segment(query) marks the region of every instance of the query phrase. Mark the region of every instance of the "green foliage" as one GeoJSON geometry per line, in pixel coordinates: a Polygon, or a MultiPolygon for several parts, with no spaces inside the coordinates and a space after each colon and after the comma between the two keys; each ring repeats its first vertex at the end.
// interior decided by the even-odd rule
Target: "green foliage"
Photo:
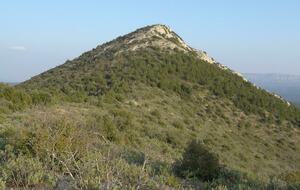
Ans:
{"type": "MultiPolygon", "coordinates": [[[[158,188],[161,183],[173,184],[175,186],[180,184],[168,174],[167,176],[155,176],[161,174],[152,172],[152,165],[148,165],[146,155],[142,152],[127,148],[118,147],[111,144],[103,136],[109,137],[108,126],[114,126],[113,122],[105,115],[96,119],[100,124],[89,122],[88,126],[82,127],[83,122],[70,120],[63,117],[54,117],[49,114],[47,121],[40,117],[35,121],[31,121],[34,127],[14,129],[10,127],[2,129],[0,137],[1,143],[0,177],[8,187],[21,187],[30,188],[42,184],[44,188],[58,186],[65,183],[69,186],[80,189],[96,189],[107,186],[116,189],[149,189],[158,188]]],[[[127,118],[126,114],[121,112],[119,117],[127,118]]]]}
{"type": "Polygon", "coordinates": [[[8,86],[3,84],[0,84],[0,112],[1,110],[5,112],[21,110],[27,106],[31,105],[32,101],[30,96],[28,94],[21,90],[17,90],[13,87],[8,86]]]}
{"type": "Polygon", "coordinates": [[[300,171],[296,172],[298,171],[294,172],[292,172],[284,175],[283,177],[286,181],[291,182],[300,182],[300,171]]]}
{"type": "Polygon", "coordinates": [[[5,182],[1,177],[0,180],[0,190],[5,190],[5,182]]]}
{"type": "Polygon", "coordinates": [[[251,178],[243,173],[237,171],[231,170],[225,169],[227,168],[222,168],[220,171],[218,176],[212,181],[208,183],[205,183],[205,189],[234,189],[267,190],[296,190],[300,188],[299,183],[289,183],[279,178],[273,177],[267,180],[258,179],[254,180],[255,179],[251,178]]]}
{"type": "Polygon", "coordinates": [[[116,141],[117,139],[117,132],[118,132],[116,127],[108,116],[104,116],[103,119],[103,124],[102,129],[103,133],[108,140],[111,141],[116,141]]]}
{"type": "Polygon", "coordinates": [[[54,101],[50,94],[50,93],[42,91],[34,90],[27,92],[22,89],[18,89],[14,87],[9,86],[2,84],[0,84],[0,113],[8,113],[18,111],[32,106],[41,105],[46,105],[50,104],[54,101]]]}
{"type": "Polygon", "coordinates": [[[32,151],[29,145],[29,136],[30,132],[29,131],[25,129],[11,128],[6,128],[2,127],[0,130],[0,150],[9,150],[8,153],[16,155],[25,154],[26,154],[32,151]]]}
{"type": "Polygon", "coordinates": [[[141,166],[145,163],[146,159],[146,157],[144,153],[136,150],[127,150],[129,151],[125,151],[122,155],[122,156],[129,164],[133,164],[141,166]]]}
{"type": "Polygon", "coordinates": [[[176,164],[175,169],[180,176],[189,177],[196,177],[200,179],[200,180],[209,181],[214,179],[218,174],[218,172],[220,168],[219,161],[216,155],[215,155],[208,150],[202,143],[195,140],[193,140],[188,146],[185,150],[182,157],[182,160],[180,161],[176,164]]]}
{"type": "Polygon", "coordinates": [[[92,96],[101,96],[107,93],[114,100],[119,100],[124,93],[130,92],[133,84],[141,83],[153,87],[158,87],[166,91],[172,91],[177,93],[183,98],[189,97],[195,91],[194,87],[200,86],[210,91],[212,95],[221,98],[227,98],[246,113],[251,113],[263,115],[267,112],[270,114],[264,119],[268,123],[282,123],[285,119],[295,126],[300,126],[300,110],[293,106],[289,106],[283,101],[263,90],[255,87],[250,83],[245,81],[240,77],[229,70],[224,70],[218,67],[217,64],[210,64],[197,58],[193,53],[186,53],[178,51],[170,52],[161,49],[153,48],[149,48],[138,51],[130,52],[124,52],[112,58],[106,55],[98,55],[96,50],[84,54],[74,61],[70,61],[65,64],[38,76],[20,85],[19,87],[30,89],[42,89],[51,94],[54,92],[60,93],[66,100],[74,102],[83,102],[92,96]],[[92,57],[97,55],[96,60],[92,57]]]}
{"type": "Polygon", "coordinates": [[[40,183],[51,183],[51,180],[54,176],[49,175],[43,167],[42,163],[37,159],[26,156],[20,155],[16,158],[12,158],[8,160],[6,164],[2,167],[1,166],[0,175],[4,180],[5,178],[6,183],[17,187],[28,187],[33,186],[40,183]]]}
{"type": "Polygon", "coordinates": [[[30,94],[33,106],[34,105],[47,105],[52,103],[53,99],[52,99],[50,94],[46,92],[34,91],[33,90],[30,94]]]}
{"type": "MultiPolygon", "coordinates": [[[[55,105],[37,108],[23,112],[21,117],[17,112],[11,116],[11,122],[6,121],[4,126],[0,127],[0,163],[1,173],[0,178],[7,187],[14,187],[19,186],[33,188],[41,185],[42,188],[58,186],[65,184],[71,188],[88,189],[95,189],[107,187],[118,189],[163,189],[167,188],[182,189],[193,189],[199,184],[207,189],[226,187],[230,189],[237,189],[241,187],[256,189],[265,189],[271,182],[264,182],[252,181],[239,171],[219,170],[208,175],[205,171],[210,171],[213,165],[207,164],[200,166],[204,163],[211,163],[215,158],[206,147],[198,143],[184,150],[183,157],[177,163],[175,173],[172,168],[174,159],[179,158],[186,141],[195,135],[202,135],[203,131],[199,131],[200,128],[194,126],[195,133],[189,128],[193,121],[185,115],[175,115],[176,120],[172,118],[167,118],[166,114],[171,117],[173,113],[165,112],[163,108],[159,112],[159,120],[155,114],[151,115],[151,110],[157,110],[154,103],[144,107],[136,104],[125,103],[121,104],[117,103],[112,105],[107,103],[102,103],[100,108],[81,104],[63,105],[56,107],[55,105]],[[164,120],[164,125],[160,126],[160,120],[164,120]],[[147,114],[143,116],[145,109],[147,114]],[[151,117],[155,117],[154,121],[151,117]]],[[[214,142],[227,143],[232,139],[218,139],[219,127],[208,126],[207,130],[214,132],[214,142]]],[[[271,187],[278,187],[283,184],[287,187],[296,187],[297,183],[274,179],[271,187]]],[[[232,137],[237,139],[244,129],[248,131],[253,129],[243,126],[237,136],[231,132],[232,137]]],[[[236,158],[224,153],[219,159],[236,158]]],[[[179,106],[184,108],[188,106],[174,102],[173,106],[179,106]]],[[[231,147],[231,151],[237,151],[234,143],[231,147]]],[[[246,155],[250,160],[252,154],[247,151],[246,155]]],[[[285,160],[278,158],[281,162],[275,162],[282,164],[285,160]]],[[[182,109],[184,113],[190,109],[182,109]]],[[[285,150],[286,141],[282,145],[285,150]]],[[[234,162],[245,164],[239,160],[234,162]]],[[[272,146],[272,136],[269,142],[272,146]]],[[[206,139],[207,143],[214,143],[206,139]]],[[[288,159],[295,159],[292,155],[288,159]]],[[[244,141],[238,141],[241,145],[244,141]]]]}

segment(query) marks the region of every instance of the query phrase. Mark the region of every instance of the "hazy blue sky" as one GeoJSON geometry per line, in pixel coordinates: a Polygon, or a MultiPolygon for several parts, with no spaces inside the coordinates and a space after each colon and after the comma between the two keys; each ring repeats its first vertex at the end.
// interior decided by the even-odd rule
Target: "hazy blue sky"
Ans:
{"type": "Polygon", "coordinates": [[[111,0],[107,1],[91,0],[51,0],[47,1],[35,0],[1,0],[0,5],[0,81],[21,81],[62,63],[67,59],[75,58],[83,52],[93,48],[102,43],[146,25],[160,23],[168,25],[181,36],[192,46],[206,51],[218,61],[240,72],[277,73],[283,73],[300,74],[300,0],[251,0],[246,1],[236,0],[212,0],[208,1],[194,0],[153,0],[149,1],[133,0],[111,0]]]}

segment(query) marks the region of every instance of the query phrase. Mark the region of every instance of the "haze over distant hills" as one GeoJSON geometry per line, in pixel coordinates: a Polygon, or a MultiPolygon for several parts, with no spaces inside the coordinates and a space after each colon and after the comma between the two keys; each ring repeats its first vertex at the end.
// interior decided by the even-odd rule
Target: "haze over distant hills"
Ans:
{"type": "Polygon", "coordinates": [[[6,82],[0,81],[0,83],[2,83],[6,84],[10,86],[13,86],[18,84],[18,82],[6,82]]]}
{"type": "Polygon", "coordinates": [[[294,103],[300,106],[300,75],[276,74],[273,73],[267,74],[247,73],[243,75],[252,82],[258,86],[263,88],[269,91],[277,94],[283,97],[289,101],[294,103]]]}

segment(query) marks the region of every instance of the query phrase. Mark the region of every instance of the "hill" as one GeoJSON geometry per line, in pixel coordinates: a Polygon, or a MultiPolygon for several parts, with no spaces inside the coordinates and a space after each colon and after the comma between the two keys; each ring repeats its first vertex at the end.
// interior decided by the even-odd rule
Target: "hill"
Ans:
{"type": "Polygon", "coordinates": [[[0,178],[7,187],[15,187],[24,186],[32,188],[41,185],[48,188],[58,187],[65,185],[71,188],[86,189],[129,189],[184,189],[202,187],[206,189],[226,187],[232,190],[243,187],[251,189],[263,189],[275,186],[285,188],[296,187],[300,168],[300,137],[300,111],[288,102],[254,86],[239,74],[218,63],[204,52],[191,48],[171,29],[163,25],[154,25],[142,28],[104,44],[78,57],[14,87],[0,85],[0,122],[1,126],[0,137],[0,148],[2,156],[0,178]],[[208,160],[195,161],[195,163],[205,163],[209,160],[217,160],[216,170],[205,170],[210,175],[202,175],[205,168],[198,168],[185,170],[183,166],[189,154],[198,159],[197,152],[208,156],[208,160]],[[201,142],[201,146],[196,144],[192,140],[201,142]]]}
{"type": "Polygon", "coordinates": [[[29,89],[42,89],[52,94],[55,93],[69,97],[76,97],[77,101],[82,101],[87,97],[96,97],[113,89],[123,90],[122,87],[123,83],[140,82],[144,84],[183,94],[186,88],[188,92],[194,84],[202,86],[210,91],[214,95],[230,99],[235,105],[244,111],[261,114],[265,111],[272,113],[273,119],[287,118],[296,125],[299,125],[299,111],[292,106],[289,106],[285,101],[270,94],[263,90],[258,89],[238,75],[226,67],[216,62],[204,52],[195,50],[186,45],[181,38],[167,27],[161,25],[157,25],[143,28],[98,47],[91,51],[85,53],[73,61],[68,61],[64,64],[47,72],[35,77],[19,86],[29,89]]]}

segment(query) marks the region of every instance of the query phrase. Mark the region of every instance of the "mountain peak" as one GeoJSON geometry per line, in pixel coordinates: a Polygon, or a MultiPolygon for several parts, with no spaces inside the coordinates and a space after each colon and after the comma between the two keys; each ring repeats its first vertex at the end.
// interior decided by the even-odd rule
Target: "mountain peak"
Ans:
{"type": "Polygon", "coordinates": [[[189,46],[181,37],[171,30],[168,26],[161,24],[155,24],[138,29],[135,31],[123,36],[119,37],[112,41],[97,47],[99,54],[105,53],[110,50],[114,50],[114,54],[118,54],[125,51],[134,51],[145,48],[152,47],[157,47],[161,49],[175,50],[176,49],[185,52],[193,52],[197,53],[198,57],[210,63],[215,63],[214,59],[210,57],[203,51],[194,49],[189,46]]]}
{"type": "Polygon", "coordinates": [[[101,46],[99,47],[105,47],[105,50],[109,49],[113,46],[119,44],[126,45],[127,50],[136,50],[142,48],[151,46],[155,46],[160,48],[164,48],[173,49],[177,48],[184,51],[190,51],[191,49],[180,37],[167,26],[162,24],[154,24],[156,25],[145,26],[147,27],[140,28],[126,35],[119,37],[112,41],[101,46]]]}
{"type": "Polygon", "coordinates": [[[171,33],[172,31],[167,25],[159,24],[154,24],[156,25],[147,26],[149,27],[144,27],[144,29],[148,29],[147,28],[151,31],[155,31],[155,32],[160,34],[162,35],[166,35],[171,33]]]}

